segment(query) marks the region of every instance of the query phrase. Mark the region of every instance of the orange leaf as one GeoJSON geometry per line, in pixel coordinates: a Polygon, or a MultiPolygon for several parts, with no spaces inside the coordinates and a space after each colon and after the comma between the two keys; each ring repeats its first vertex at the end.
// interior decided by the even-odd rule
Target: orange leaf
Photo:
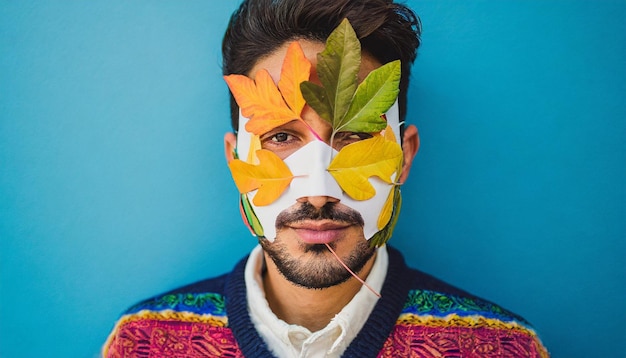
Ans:
{"type": "Polygon", "coordinates": [[[268,205],[275,201],[281,195],[291,182],[293,175],[287,166],[277,155],[270,151],[262,149],[256,152],[259,161],[259,165],[253,165],[238,159],[231,160],[228,165],[236,185],[240,193],[244,194],[259,189],[252,200],[255,205],[260,206],[268,205]]]}
{"type": "Polygon", "coordinates": [[[309,80],[310,74],[311,64],[305,56],[301,47],[297,41],[293,41],[288,47],[281,71],[281,76],[278,83],[278,87],[285,101],[294,113],[300,114],[305,104],[300,87],[301,83],[309,80]]]}
{"type": "Polygon", "coordinates": [[[300,90],[300,83],[309,79],[310,75],[311,64],[305,56],[298,42],[294,42],[288,47],[281,71],[281,77],[277,87],[267,70],[261,69],[257,73],[254,81],[243,75],[233,74],[224,77],[243,115],[250,119],[245,126],[245,130],[256,135],[261,135],[294,119],[300,119],[300,114],[305,104],[305,101],[300,90]]]}
{"type": "Polygon", "coordinates": [[[245,127],[247,131],[257,135],[261,135],[274,128],[295,119],[299,118],[299,114],[294,113],[286,104],[268,72],[264,68],[258,72],[254,81],[243,75],[230,75],[224,77],[244,116],[250,118],[245,127]]]}

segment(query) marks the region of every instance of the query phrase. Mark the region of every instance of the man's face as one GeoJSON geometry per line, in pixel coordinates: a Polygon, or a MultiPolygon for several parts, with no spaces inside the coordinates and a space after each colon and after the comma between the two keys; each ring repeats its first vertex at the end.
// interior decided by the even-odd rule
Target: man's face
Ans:
{"type": "MultiPolygon", "coordinates": [[[[260,148],[272,152],[292,169],[306,173],[297,180],[301,187],[291,184],[291,195],[281,195],[282,203],[274,206],[281,209],[272,211],[260,207],[259,214],[265,230],[273,234],[268,238],[261,237],[260,241],[266,253],[285,277],[294,283],[308,288],[322,288],[339,284],[351,276],[332,255],[324,244],[328,244],[353,271],[357,272],[372,258],[374,251],[364,233],[363,210],[355,210],[354,201],[346,199],[341,189],[326,170],[331,158],[348,145],[370,138],[377,133],[333,131],[330,123],[319,116],[313,109],[306,105],[301,113],[301,120],[293,120],[275,127],[258,135],[260,148]],[[275,227],[268,228],[267,222],[273,223],[275,227]]],[[[271,54],[259,60],[247,76],[254,79],[259,71],[266,70],[275,84],[279,82],[288,44],[271,54]]],[[[300,44],[305,56],[312,64],[310,82],[319,82],[316,71],[317,54],[325,48],[323,43],[300,40],[300,44]]],[[[381,64],[369,56],[363,55],[357,81],[361,81],[373,70],[381,64]]],[[[388,194],[388,190],[379,197],[375,217],[379,215],[380,208],[388,194]]],[[[238,144],[241,148],[243,123],[240,124],[238,144]]],[[[233,147],[227,144],[227,156],[233,147]]],[[[251,140],[246,136],[243,142],[248,144],[251,140]]],[[[377,189],[384,192],[384,185],[377,189]]],[[[253,151],[250,147],[242,152],[253,151]]]]}
{"type": "MultiPolygon", "coordinates": [[[[360,213],[342,204],[337,198],[325,195],[299,197],[296,203],[279,214],[276,220],[276,238],[272,243],[265,238],[261,239],[262,246],[284,276],[296,284],[311,288],[322,288],[339,284],[351,276],[322,244],[328,243],[342,260],[355,272],[359,272],[375,252],[363,235],[363,220],[360,213]]],[[[330,124],[313,111],[309,106],[305,106],[302,116],[304,123],[300,121],[292,121],[265,134],[260,137],[262,148],[274,152],[283,160],[307,144],[315,141],[318,135],[326,144],[330,143],[332,129],[330,124]]],[[[281,70],[287,46],[283,46],[280,50],[258,62],[253,68],[249,77],[254,78],[259,69],[267,69],[276,84],[280,78],[281,70]]],[[[324,44],[307,41],[299,41],[305,55],[315,68],[317,61],[316,55],[324,49],[324,44]]],[[[333,139],[334,150],[339,150],[346,145],[366,137],[365,134],[341,133],[333,139]]],[[[363,57],[359,76],[361,81],[372,70],[380,65],[368,57],[363,57]]],[[[316,71],[312,70],[311,82],[317,81],[316,71]]]]}

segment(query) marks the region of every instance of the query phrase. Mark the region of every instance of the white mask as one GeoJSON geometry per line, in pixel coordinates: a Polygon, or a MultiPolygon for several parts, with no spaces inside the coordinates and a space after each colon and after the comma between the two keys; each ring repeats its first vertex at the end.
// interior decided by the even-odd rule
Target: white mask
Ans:
{"type": "MultiPolygon", "coordinates": [[[[369,180],[376,192],[374,196],[367,200],[355,200],[345,193],[327,169],[330,163],[329,158],[337,156],[338,152],[326,143],[320,140],[313,140],[296,151],[283,160],[294,176],[289,186],[278,199],[268,205],[258,206],[252,202],[256,194],[257,190],[244,194],[249,200],[251,206],[263,229],[263,236],[272,242],[276,236],[276,219],[281,212],[295,204],[300,197],[327,196],[339,199],[340,203],[360,213],[364,222],[363,230],[365,238],[369,240],[374,234],[381,230],[378,223],[384,205],[390,193],[394,188],[394,184],[389,184],[377,177],[370,177],[369,180]]],[[[237,155],[241,159],[250,157],[250,149],[254,136],[245,130],[245,125],[249,119],[240,114],[239,123],[240,130],[237,137],[237,155]]],[[[398,106],[396,102],[386,113],[388,124],[393,131],[395,138],[400,138],[398,106]]],[[[397,179],[394,174],[392,181],[397,179]]]]}
{"type": "MultiPolygon", "coordinates": [[[[317,55],[326,65],[316,68],[320,83],[309,82],[311,64],[296,41],[287,49],[278,86],[265,69],[257,71],[254,81],[243,75],[230,75],[225,78],[240,108],[236,158],[228,163],[241,195],[242,216],[254,234],[272,241],[276,238],[276,220],[280,213],[297,204],[299,198],[319,196],[329,197],[360,214],[363,220],[363,234],[368,241],[380,232],[373,244],[380,245],[389,237],[400,203],[396,180],[402,165],[402,150],[399,143],[400,129],[397,95],[400,78],[400,61],[393,61],[371,71],[357,87],[355,71],[352,76],[340,72],[341,66],[334,66],[342,61],[350,71],[360,66],[360,57],[338,58],[334,50],[325,50],[317,55]],[[306,103],[320,115],[317,120],[327,121],[332,130],[331,139],[337,133],[366,133],[373,137],[350,143],[336,151],[306,124],[313,135],[282,160],[274,153],[261,147],[260,138],[283,125],[295,120],[306,122],[301,116],[306,103]]],[[[357,36],[345,20],[340,31],[334,31],[326,44],[350,43],[349,49],[360,48],[357,36]],[[347,36],[340,41],[330,40],[337,36],[347,36]]]]}

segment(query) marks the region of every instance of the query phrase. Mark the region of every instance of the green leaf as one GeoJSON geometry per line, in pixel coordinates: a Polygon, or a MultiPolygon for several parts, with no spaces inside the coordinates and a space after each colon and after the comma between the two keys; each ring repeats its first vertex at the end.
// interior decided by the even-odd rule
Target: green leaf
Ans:
{"type": "Polygon", "coordinates": [[[332,124],[332,108],[329,102],[324,88],[315,84],[311,82],[306,81],[301,83],[300,87],[302,94],[306,101],[308,105],[316,111],[318,115],[324,119],[332,124]]]}
{"type": "Polygon", "coordinates": [[[386,64],[372,71],[363,82],[359,84],[347,114],[337,125],[335,131],[370,132],[378,132],[382,130],[386,127],[386,122],[381,116],[395,103],[399,90],[400,76],[401,72],[400,61],[398,60],[386,64]]]}
{"type": "Polygon", "coordinates": [[[379,247],[384,244],[390,239],[394,229],[398,220],[399,215],[402,202],[401,194],[399,186],[395,186],[393,194],[393,211],[390,219],[386,226],[381,230],[374,234],[370,240],[370,247],[379,247]]]}
{"type": "Polygon", "coordinates": [[[259,237],[264,236],[264,232],[261,224],[252,207],[246,194],[241,194],[240,203],[240,208],[242,216],[245,222],[253,234],[259,237]]]}
{"type": "Polygon", "coordinates": [[[393,105],[399,92],[399,86],[401,71],[400,61],[394,61],[386,64],[370,72],[364,81],[358,85],[358,75],[361,64],[361,46],[356,34],[346,18],[327,38],[325,49],[318,54],[318,61],[316,69],[321,86],[308,81],[303,82],[300,86],[303,96],[308,104],[323,118],[330,123],[332,128],[331,139],[331,146],[336,133],[340,131],[374,133],[379,132],[386,128],[386,122],[381,116],[393,105]]]}
{"type": "Polygon", "coordinates": [[[318,61],[316,69],[319,78],[325,90],[332,112],[331,125],[335,128],[335,123],[343,118],[348,110],[357,87],[357,78],[360,67],[361,57],[361,46],[356,34],[346,18],[341,23],[328,37],[324,51],[318,54],[318,61]]]}

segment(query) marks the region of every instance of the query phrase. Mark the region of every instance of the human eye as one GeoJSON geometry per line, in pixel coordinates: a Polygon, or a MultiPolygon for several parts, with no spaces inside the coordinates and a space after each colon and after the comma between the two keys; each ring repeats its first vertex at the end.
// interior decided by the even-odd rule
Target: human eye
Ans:
{"type": "Polygon", "coordinates": [[[335,134],[333,142],[333,147],[337,150],[339,150],[347,145],[360,141],[365,139],[372,138],[372,134],[364,132],[339,132],[335,134]]]}
{"type": "Polygon", "coordinates": [[[286,157],[302,145],[302,141],[301,136],[297,133],[288,129],[282,128],[278,128],[260,136],[261,148],[272,151],[273,152],[283,159],[286,157]]]}
{"type": "Polygon", "coordinates": [[[284,131],[276,130],[278,131],[273,131],[265,134],[260,137],[261,143],[263,148],[268,149],[272,149],[264,147],[278,146],[282,146],[290,144],[298,139],[291,133],[284,131]]]}
{"type": "Polygon", "coordinates": [[[275,143],[282,143],[287,142],[294,137],[288,133],[283,132],[279,132],[269,137],[268,140],[269,140],[275,143]]]}

